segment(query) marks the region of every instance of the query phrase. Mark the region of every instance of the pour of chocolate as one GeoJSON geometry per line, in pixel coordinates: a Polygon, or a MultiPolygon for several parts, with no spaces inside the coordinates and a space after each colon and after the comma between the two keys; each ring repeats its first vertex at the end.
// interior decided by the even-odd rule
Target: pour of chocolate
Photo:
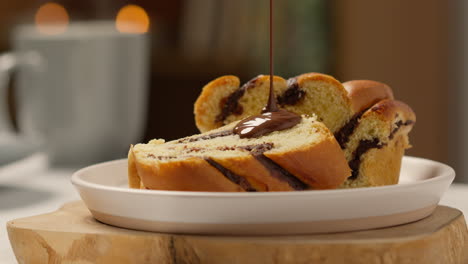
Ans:
{"type": "Polygon", "coordinates": [[[270,13],[269,16],[269,26],[270,24],[269,33],[269,42],[270,46],[269,53],[269,61],[270,79],[270,83],[269,96],[267,105],[263,110],[263,112],[274,112],[279,110],[276,102],[276,98],[274,94],[273,83],[274,76],[273,71],[273,65],[274,67],[273,60],[273,0],[270,0],[270,4],[269,9],[270,13]]]}
{"type": "Polygon", "coordinates": [[[273,11],[273,0],[270,0],[270,63],[270,81],[269,96],[267,104],[263,109],[261,114],[250,117],[240,121],[233,130],[233,132],[243,138],[259,137],[274,131],[278,131],[290,128],[298,124],[301,120],[301,116],[285,110],[278,108],[273,87],[273,23],[272,19],[273,11]]]}
{"type": "Polygon", "coordinates": [[[286,129],[294,126],[300,122],[301,116],[295,114],[285,110],[280,110],[273,112],[266,112],[260,115],[256,115],[243,120],[238,123],[234,129],[233,132],[238,135],[242,138],[246,138],[259,137],[266,134],[270,133],[274,131],[278,131],[286,129]]]}

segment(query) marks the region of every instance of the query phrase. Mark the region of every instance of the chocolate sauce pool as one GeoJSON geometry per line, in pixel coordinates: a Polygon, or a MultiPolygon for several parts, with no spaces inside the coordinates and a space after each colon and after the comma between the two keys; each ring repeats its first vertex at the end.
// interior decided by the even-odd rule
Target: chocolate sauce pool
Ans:
{"type": "Polygon", "coordinates": [[[301,116],[285,110],[278,108],[273,86],[273,34],[273,0],[270,0],[270,50],[269,57],[270,79],[270,85],[269,96],[267,104],[260,115],[255,115],[240,121],[233,130],[233,132],[243,138],[248,138],[259,137],[274,131],[278,131],[290,128],[298,124],[301,120],[301,116]]]}
{"type": "Polygon", "coordinates": [[[273,112],[266,112],[260,115],[256,115],[243,120],[238,123],[232,132],[239,135],[241,139],[242,138],[246,138],[259,137],[266,134],[270,133],[274,131],[278,131],[286,129],[294,126],[301,121],[301,116],[295,114],[285,110],[280,110],[273,112]]]}

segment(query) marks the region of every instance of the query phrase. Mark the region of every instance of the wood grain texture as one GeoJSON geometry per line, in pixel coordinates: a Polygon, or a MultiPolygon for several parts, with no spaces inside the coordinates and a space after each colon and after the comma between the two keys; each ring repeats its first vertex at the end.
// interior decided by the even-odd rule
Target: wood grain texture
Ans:
{"type": "Polygon", "coordinates": [[[173,264],[200,263],[304,263],[326,264],[345,263],[391,264],[395,263],[456,264],[468,263],[468,233],[464,217],[459,210],[440,205],[431,216],[414,223],[388,228],[356,232],[300,236],[255,237],[201,236],[171,235],[130,230],[109,226],[96,221],[82,202],[73,202],[52,213],[9,221],[7,225],[8,232],[12,246],[19,263],[117,263],[169,263],[173,264]]]}

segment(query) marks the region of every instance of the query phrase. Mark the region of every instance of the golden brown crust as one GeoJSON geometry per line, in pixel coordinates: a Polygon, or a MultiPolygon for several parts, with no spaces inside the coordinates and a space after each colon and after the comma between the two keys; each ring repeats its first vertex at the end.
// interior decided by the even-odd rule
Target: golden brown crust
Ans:
{"type": "Polygon", "coordinates": [[[288,183],[276,178],[271,176],[270,172],[257,160],[251,156],[244,156],[242,157],[226,159],[215,159],[217,162],[227,169],[234,172],[238,175],[247,179],[252,186],[258,191],[292,191],[294,190],[288,183]]]}
{"type": "MultiPolygon", "coordinates": [[[[147,145],[138,145],[132,148],[128,167],[135,167],[137,178],[142,180],[140,186],[144,186],[149,189],[168,190],[178,190],[231,192],[254,189],[258,191],[292,191],[298,189],[318,189],[337,188],[351,173],[344,155],[334,137],[325,125],[309,117],[304,117],[302,125],[295,130],[290,130],[283,135],[279,134],[275,135],[270,138],[260,138],[255,143],[246,140],[242,141],[236,136],[223,140],[231,142],[227,147],[237,144],[249,146],[271,146],[263,150],[250,152],[244,148],[240,148],[230,155],[211,155],[206,148],[204,154],[192,154],[197,156],[175,159],[164,159],[158,158],[152,153],[167,153],[164,149],[174,149],[175,144],[180,149],[191,149],[189,144],[168,142],[166,146],[160,149],[147,145]],[[238,181],[239,177],[249,183],[250,188],[238,181]],[[281,173],[282,169],[275,166],[279,166],[292,175],[281,173]],[[298,140],[290,139],[293,134],[298,140]],[[287,135],[288,140],[282,139],[287,135]],[[313,133],[314,137],[307,137],[313,133]],[[204,157],[209,157],[208,162],[204,157]],[[290,144],[295,144],[293,148],[290,144]]],[[[225,145],[219,139],[217,143],[212,143],[208,140],[204,145],[215,150],[225,145]]],[[[177,156],[178,151],[173,154],[163,154],[161,155],[177,156]]],[[[206,147],[201,146],[195,153],[206,147]]],[[[133,183],[134,188],[139,185],[133,183]]]]}
{"type": "MultiPolygon", "coordinates": [[[[167,190],[206,191],[233,192],[244,190],[231,182],[215,168],[202,159],[194,157],[186,160],[146,165],[137,161],[133,157],[129,162],[129,167],[135,167],[138,176],[134,178],[141,179],[143,185],[148,189],[167,190]]],[[[301,180],[309,185],[311,189],[326,189],[338,187],[350,174],[350,170],[339,146],[334,138],[330,136],[318,144],[306,146],[300,149],[283,153],[265,153],[265,155],[301,180]]],[[[235,158],[212,158],[227,169],[244,178],[258,191],[290,191],[294,190],[288,183],[272,176],[268,169],[253,156],[249,155],[235,158]]],[[[132,183],[131,188],[138,188],[140,186],[132,183]]]]}
{"type": "Polygon", "coordinates": [[[135,160],[137,172],[143,184],[147,189],[162,190],[195,191],[202,191],[235,192],[240,192],[244,191],[241,187],[228,180],[225,176],[203,159],[195,157],[188,159],[164,163],[156,163],[149,165],[139,162],[135,160]]]}
{"type": "Polygon", "coordinates": [[[137,172],[136,167],[133,150],[133,145],[131,145],[128,154],[128,179],[129,187],[132,188],[140,188],[141,184],[141,182],[137,172]]]}
{"type": "Polygon", "coordinates": [[[196,101],[194,105],[194,110],[196,125],[199,129],[199,130],[203,132],[214,129],[223,125],[215,122],[215,116],[220,112],[213,112],[214,109],[220,109],[219,102],[212,99],[222,97],[223,98],[227,96],[234,91],[240,87],[240,81],[238,77],[230,75],[226,75],[228,76],[223,76],[216,79],[204,86],[200,95],[196,101]]]}
{"type": "Polygon", "coordinates": [[[308,81],[322,81],[327,82],[333,85],[338,86],[342,86],[342,84],[332,76],[325,74],[313,72],[309,73],[307,73],[299,75],[295,77],[294,77],[301,86],[302,81],[303,82],[308,81]]]}
{"type": "Polygon", "coordinates": [[[328,83],[333,86],[337,88],[336,90],[340,95],[344,101],[346,101],[350,106],[351,102],[347,92],[344,87],[343,84],[333,77],[332,76],[320,73],[316,73],[312,72],[313,73],[306,73],[295,77],[300,87],[301,86],[306,82],[313,81],[320,81],[328,83]]]}
{"type": "Polygon", "coordinates": [[[374,105],[367,111],[363,115],[363,119],[368,115],[374,115],[378,118],[385,121],[390,122],[396,119],[406,120],[410,120],[416,123],[416,116],[414,112],[411,107],[404,103],[400,101],[396,100],[387,99],[381,101],[374,105]]]}
{"type": "MultiPolygon", "coordinates": [[[[266,75],[260,74],[262,75],[258,75],[256,78],[252,79],[259,83],[267,83],[269,89],[269,85],[270,75],[266,75]]],[[[276,82],[284,82],[287,81],[283,78],[279,76],[274,75],[273,77],[273,81],[276,82]]]]}
{"type": "Polygon", "coordinates": [[[360,177],[366,177],[367,186],[378,186],[389,185],[398,183],[401,165],[401,162],[404,152],[408,145],[407,135],[400,131],[397,136],[384,147],[379,149],[373,149],[364,154],[360,168],[360,177]]]}
{"type": "Polygon", "coordinates": [[[369,80],[354,80],[343,83],[343,85],[347,92],[349,98],[351,102],[351,107],[354,113],[358,113],[368,108],[373,105],[379,101],[386,99],[394,99],[392,89],[387,85],[383,83],[369,80]]]}
{"type": "Polygon", "coordinates": [[[313,189],[331,189],[336,188],[342,184],[347,177],[351,175],[349,167],[344,157],[342,150],[332,135],[330,134],[328,138],[313,146],[306,146],[293,152],[285,153],[265,153],[266,156],[274,161],[307,184],[313,189]]]}
{"type": "MultiPolygon", "coordinates": [[[[362,116],[359,124],[357,130],[364,124],[374,124],[375,129],[379,128],[382,132],[378,138],[383,147],[377,148],[373,148],[364,153],[360,158],[361,162],[359,168],[358,178],[345,181],[342,188],[352,187],[373,186],[389,185],[398,183],[402,158],[406,149],[410,147],[408,136],[416,120],[416,116],[412,109],[404,103],[396,100],[387,99],[379,102],[366,111],[362,116]]],[[[373,135],[363,135],[360,139],[368,137],[373,135]]],[[[347,149],[347,151],[354,151],[354,149],[347,149]]]]}

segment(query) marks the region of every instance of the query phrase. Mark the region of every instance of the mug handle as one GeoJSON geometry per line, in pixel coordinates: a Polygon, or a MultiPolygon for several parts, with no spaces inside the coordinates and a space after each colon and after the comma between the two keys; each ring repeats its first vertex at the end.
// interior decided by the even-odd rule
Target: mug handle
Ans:
{"type": "Polygon", "coordinates": [[[36,52],[32,51],[27,51],[25,52],[9,52],[0,54],[0,98],[2,98],[0,101],[0,134],[5,134],[8,136],[14,136],[15,133],[11,123],[9,120],[8,111],[7,92],[7,88],[10,81],[11,73],[15,70],[20,66],[27,66],[31,67],[36,70],[40,70],[44,64],[42,59],[40,55],[36,52]]]}

